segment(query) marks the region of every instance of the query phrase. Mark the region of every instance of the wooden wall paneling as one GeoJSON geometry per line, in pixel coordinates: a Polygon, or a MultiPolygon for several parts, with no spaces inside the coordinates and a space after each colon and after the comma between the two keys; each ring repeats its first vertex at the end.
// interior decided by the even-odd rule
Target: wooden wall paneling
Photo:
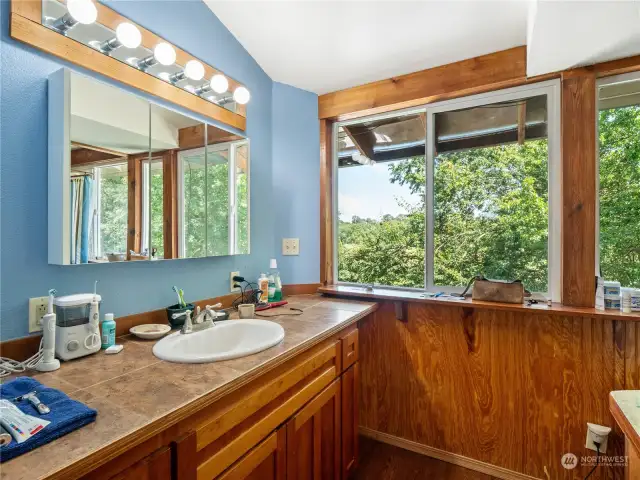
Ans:
{"type": "Polygon", "coordinates": [[[163,167],[163,227],[164,259],[174,259],[179,257],[178,246],[178,218],[177,161],[177,154],[176,150],[168,150],[162,155],[163,167]]]}
{"type": "Polygon", "coordinates": [[[136,156],[132,155],[128,157],[128,214],[127,221],[128,225],[127,240],[127,260],[131,259],[130,250],[139,253],[142,251],[141,239],[142,227],[142,160],[136,156]]]}
{"type": "Polygon", "coordinates": [[[320,283],[323,285],[330,285],[334,283],[333,254],[334,243],[333,230],[333,122],[328,120],[320,120],[320,283]]]}
{"type": "Polygon", "coordinates": [[[12,13],[10,34],[12,38],[33,46],[45,52],[65,60],[152,95],[159,97],[193,111],[241,130],[246,130],[246,118],[152,76],[80,43],[62,35],[38,23],[16,13],[12,13]]]}
{"type": "Polygon", "coordinates": [[[562,249],[562,303],[571,306],[593,307],[595,302],[595,284],[594,280],[596,269],[595,261],[596,243],[596,111],[596,78],[593,71],[586,68],[562,73],[562,174],[563,178],[562,249]]]}
{"type": "MultiPolygon", "coordinates": [[[[561,467],[559,459],[564,453],[571,452],[579,456],[591,454],[584,447],[587,421],[614,427],[614,422],[608,410],[608,393],[618,387],[622,376],[637,378],[640,364],[625,351],[623,355],[626,373],[621,371],[622,365],[619,349],[621,332],[618,322],[609,319],[481,310],[450,306],[409,304],[407,324],[396,322],[393,303],[387,302],[369,318],[361,322],[359,331],[361,380],[360,425],[365,428],[536,478],[566,479],[586,476],[588,468],[581,468],[570,473],[561,467]]],[[[622,436],[614,431],[607,455],[622,455],[622,436]]],[[[620,470],[602,468],[591,478],[620,478],[620,470]]],[[[636,322],[626,322],[637,330],[636,322]]]]}

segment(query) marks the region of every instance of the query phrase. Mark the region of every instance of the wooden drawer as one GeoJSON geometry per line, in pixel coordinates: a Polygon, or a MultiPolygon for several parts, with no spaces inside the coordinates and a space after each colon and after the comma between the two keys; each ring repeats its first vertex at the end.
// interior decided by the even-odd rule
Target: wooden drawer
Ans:
{"type": "Polygon", "coordinates": [[[341,341],[334,341],[318,348],[285,365],[284,369],[272,375],[267,375],[256,382],[229,395],[210,408],[207,416],[198,423],[195,430],[195,443],[197,472],[195,477],[199,480],[209,480],[217,477],[259,443],[266,439],[282,424],[338,377],[341,360],[341,341]]]}
{"type": "Polygon", "coordinates": [[[355,328],[341,338],[342,346],[342,371],[345,371],[359,359],[358,333],[358,329],[355,328]]]}

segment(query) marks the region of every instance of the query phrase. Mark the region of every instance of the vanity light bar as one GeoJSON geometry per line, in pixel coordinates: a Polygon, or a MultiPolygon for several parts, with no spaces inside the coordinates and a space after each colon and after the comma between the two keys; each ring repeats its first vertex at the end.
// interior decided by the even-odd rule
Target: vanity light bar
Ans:
{"type": "MultiPolygon", "coordinates": [[[[229,81],[223,74],[217,73],[207,82],[199,87],[195,87],[189,84],[184,86],[183,89],[201,97],[212,91],[216,94],[205,97],[210,101],[221,106],[233,102],[244,105],[250,100],[250,92],[245,86],[238,86],[231,95],[219,96],[229,91],[229,81]]],[[[49,27],[64,35],[79,23],[88,25],[96,22],[98,14],[97,8],[92,0],[66,0],[67,12],[61,17],[47,23],[49,27]]],[[[140,47],[142,42],[142,34],[137,26],[129,22],[122,22],[116,28],[115,37],[102,42],[92,41],[89,44],[106,55],[121,47],[132,49],[140,47]]],[[[166,42],[160,42],[153,48],[153,54],[141,59],[130,58],[126,61],[138,70],[145,71],[157,64],[168,66],[175,64],[177,55],[174,47],[166,42]]],[[[183,70],[172,74],[161,72],[158,77],[176,86],[180,82],[187,79],[201,81],[205,74],[205,68],[199,60],[188,60],[183,70]]]]}

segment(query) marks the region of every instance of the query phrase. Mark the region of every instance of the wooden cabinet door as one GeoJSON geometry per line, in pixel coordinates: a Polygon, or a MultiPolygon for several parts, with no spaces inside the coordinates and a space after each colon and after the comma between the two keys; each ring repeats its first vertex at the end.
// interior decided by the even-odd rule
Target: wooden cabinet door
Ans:
{"type": "Polygon", "coordinates": [[[218,477],[218,480],[285,480],[286,476],[286,428],[282,427],[274,432],[218,477]]]}
{"type": "Polygon", "coordinates": [[[359,421],[358,417],[359,407],[359,362],[357,362],[344,372],[341,382],[341,426],[342,432],[341,436],[342,450],[342,478],[345,480],[351,476],[357,467],[358,463],[358,425],[359,421]]]}
{"type": "Polygon", "coordinates": [[[116,475],[111,477],[111,480],[171,480],[171,451],[169,447],[163,447],[147,457],[130,466],[116,475]]]}
{"type": "Polygon", "coordinates": [[[341,408],[340,397],[340,379],[338,378],[327,387],[287,422],[287,480],[324,480],[340,478],[340,448],[341,444],[340,433],[340,412],[341,408]]]}

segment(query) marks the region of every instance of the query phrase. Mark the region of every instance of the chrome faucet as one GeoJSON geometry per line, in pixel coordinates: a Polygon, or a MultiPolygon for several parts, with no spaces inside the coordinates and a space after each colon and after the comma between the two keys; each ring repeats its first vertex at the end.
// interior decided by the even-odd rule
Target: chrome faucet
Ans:
{"type": "Polygon", "coordinates": [[[180,333],[183,334],[188,334],[210,328],[215,326],[215,319],[218,318],[214,309],[223,307],[221,303],[214,305],[206,305],[204,310],[201,311],[200,307],[197,307],[196,314],[192,322],[191,317],[191,311],[187,310],[181,313],[172,315],[174,319],[179,317],[186,316],[185,321],[180,333]]]}
{"type": "Polygon", "coordinates": [[[191,320],[191,316],[192,310],[185,310],[184,312],[173,314],[172,317],[173,319],[177,319],[184,316],[185,317],[185,321],[180,331],[181,334],[188,334],[193,332],[193,326],[191,320]]]}

